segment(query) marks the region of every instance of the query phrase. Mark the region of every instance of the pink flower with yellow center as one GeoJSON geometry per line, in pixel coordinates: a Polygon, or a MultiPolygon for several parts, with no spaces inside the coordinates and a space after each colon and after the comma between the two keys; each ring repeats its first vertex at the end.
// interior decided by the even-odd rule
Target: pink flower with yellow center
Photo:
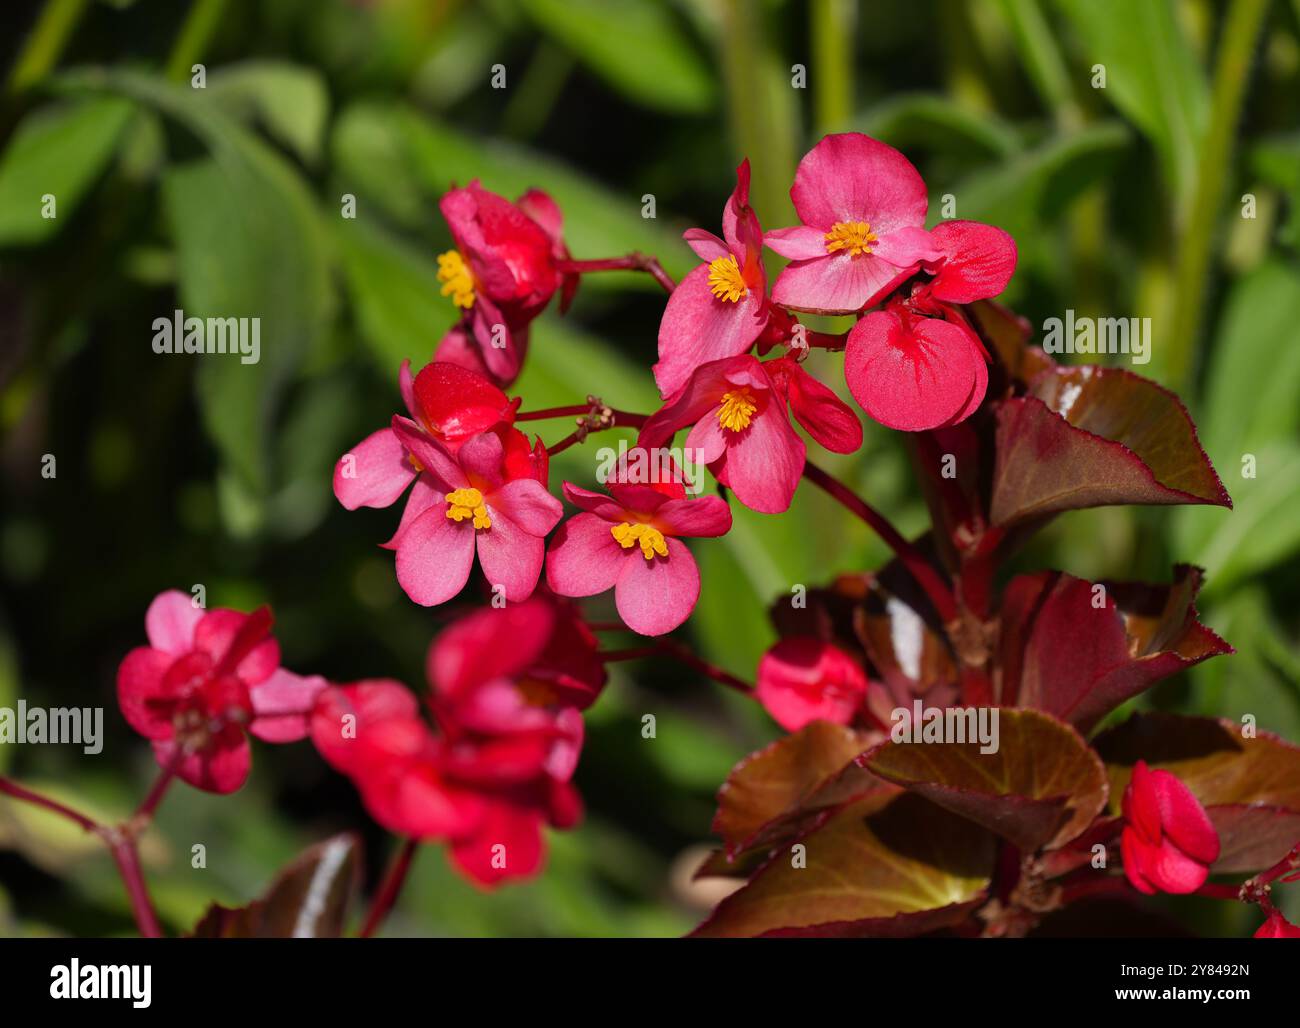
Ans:
{"type": "Polygon", "coordinates": [[[763,233],[749,202],[750,167],[746,159],[737,170],[737,184],[722,214],[723,239],[699,227],[683,233],[692,250],[706,263],[692,270],[670,295],[658,332],[659,360],[653,370],[661,395],[667,397],[678,391],[700,364],[744,353],[751,348],[768,323],[769,307],[766,295],[766,276],[762,261],[763,233]]]}

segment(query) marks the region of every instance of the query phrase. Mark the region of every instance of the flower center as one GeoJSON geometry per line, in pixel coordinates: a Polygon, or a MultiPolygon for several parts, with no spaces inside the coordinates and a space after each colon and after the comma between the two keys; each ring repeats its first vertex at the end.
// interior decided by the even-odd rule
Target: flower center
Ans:
{"type": "Polygon", "coordinates": [[[437,260],[439,268],[437,275],[438,280],[443,283],[441,295],[450,296],[456,306],[467,310],[472,307],[475,299],[474,290],[474,283],[468,267],[458,251],[453,249],[438,255],[437,260]]]}
{"type": "Polygon", "coordinates": [[[611,534],[623,549],[631,549],[633,545],[639,543],[643,557],[648,561],[653,559],[655,554],[664,557],[668,557],[668,551],[664,537],[660,531],[646,524],[633,524],[625,522],[611,527],[611,534]]]}
{"type": "Polygon", "coordinates": [[[739,432],[751,425],[752,417],[757,408],[757,403],[749,387],[744,385],[738,389],[724,393],[718,415],[720,426],[733,432],[739,432]]]}
{"type": "Polygon", "coordinates": [[[475,488],[461,488],[445,494],[445,499],[448,504],[446,514],[447,518],[459,522],[472,517],[474,529],[487,529],[491,527],[491,521],[481,493],[475,488]]]}
{"type": "Polygon", "coordinates": [[[736,302],[748,293],[748,287],[743,278],[737,260],[733,254],[724,257],[720,257],[711,262],[708,284],[716,298],[729,302],[736,302]]]}
{"type": "Polygon", "coordinates": [[[855,257],[862,253],[871,254],[870,244],[876,242],[878,238],[867,222],[840,222],[833,225],[830,231],[824,236],[828,253],[834,253],[838,251],[845,251],[851,256],[855,257]]]}

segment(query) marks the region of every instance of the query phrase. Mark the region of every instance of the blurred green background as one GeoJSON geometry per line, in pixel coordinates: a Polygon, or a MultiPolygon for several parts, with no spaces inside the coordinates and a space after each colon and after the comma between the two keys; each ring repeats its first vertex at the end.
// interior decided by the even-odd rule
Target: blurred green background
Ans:
{"type": "MultiPolygon", "coordinates": [[[[398,510],[343,512],[329,490],[334,459],[398,409],[397,364],[425,362],[455,314],[437,288],[435,254],[450,245],[436,202],[450,184],[475,178],[508,197],[537,185],[559,200],[574,257],[651,252],[677,277],[695,264],[679,233],[693,224],[715,231],[741,156],[753,161],[755,206],[766,228],[794,222],[787,191],[798,159],[824,132],[858,128],[905,150],[930,186],[932,222],[949,194],[959,216],[1000,224],[1018,239],[1021,264],[1005,298],[1036,325],[1065,313],[1152,317],[1154,360],[1137,370],[1182,393],[1237,509],[1080,511],[1057,520],[1016,564],[1060,567],[1080,576],[1165,579],[1179,558],[1208,567],[1203,618],[1240,650],[1164,685],[1142,702],[1199,714],[1256,715],[1261,727],[1300,742],[1300,516],[1300,0],[910,0],[906,3],[595,0],[357,0],[53,0],[0,10],[6,64],[0,110],[0,704],[104,705],[107,742],[98,758],[71,747],[0,747],[0,769],[113,817],[128,813],[153,776],[153,758],[115,712],[115,664],[143,638],[143,610],[159,590],[205,584],[210,605],[273,604],[287,667],[340,680],[393,675],[420,689],[427,643],[457,607],[421,610],[400,594],[385,550],[398,510]],[[262,363],[154,355],[151,322],[179,306],[188,314],[261,316],[262,363]],[[57,219],[40,217],[43,193],[57,195],[57,219]],[[56,456],[57,478],[41,478],[42,455],[56,456]],[[1257,478],[1242,478],[1243,454],[1256,455],[1257,478]],[[356,197],[356,220],[340,217],[344,194],[356,197]]],[[[553,835],[549,870],[537,881],[486,895],[459,881],[436,848],[425,848],[388,932],[443,935],[679,934],[699,919],[705,898],[684,883],[693,848],[708,842],[714,792],[734,762],[778,733],[753,705],[670,665],[622,665],[593,711],[577,781],[590,806],[581,830],[553,835]],[[657,739],[641,739],[642,714],[658,716],[657,739]]],[[[143,849],[156,900],[170,929],[188,929],[209,900],[245,903],[305,844],[350,825],[365,830],[371,882],[392,844],[367,821],[351,788],[303,745],[256,748],[252,780],[233,800],[176,787],[143,849]],[[207,870],[189,867],[194,843],[207,846],[207,870]]],[[[704,654],[747,679],[772,636],[764,609],[780,594],[884,561],[885,549],[821,494],[803,489],[789,514],[772,518],[741,509],[727,538],[693,544],[705,586],[688,634],[704,654]]],[[[536,322],[526,373],[513,390],[531,408],[580,402],[589,391],[621,409],[650,411],[656,399],[649,371],[664,297],[644,274],[589,276],[569,316],[536,322]]],[[[0,934],[132,932],[121,884],[99,846],[41,813],[0,803],[0,934]]],[[[911,533],[927,524],[899,437],[870,423],[862,450],[846,460],[811,451],[911,533]]],[[[1181,907],[1206,932],[1253,931],[1247,910],[1196,902],[1181,907]]],[[[552,479],[594,480],[591,443],[557,457],[552,479]]],[[[554,442],[568,424],[529,425],[554,442]]],[[[819,362],[842,391],[837,355],[819,362]]]]}

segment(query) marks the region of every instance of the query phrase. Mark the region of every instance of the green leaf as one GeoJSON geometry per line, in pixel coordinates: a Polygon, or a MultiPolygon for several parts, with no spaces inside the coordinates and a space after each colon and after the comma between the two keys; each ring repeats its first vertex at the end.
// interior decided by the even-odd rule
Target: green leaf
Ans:
{"type": "Polygon", "coordinates": [[[952,814],[915,795],[882,789],[847,807],[799,839],[807,866],[796,866],[791,849],[780,848],[747,885],[721,902],[694,934],[703,937],[757,936],[767,934],[838,934],[885,935],[913,934],[963,920],[983,897],[994,865],[993,836],[964,818],[952,814]]]}
{"type": "MultiPolygon", "coordinates": [[[[862,756],[859,763],[874,774],[914,792],[1001,835],[1026,852],[1061,846],[1082,833],[1107,804],[1107,780],[1102,762],[1073,728],[1040,711],[1005,709],[998,711],[998,730],[993,752],[984,753],[977,737],[964,742],[924,743],[918,738],[906,744],[887,740],[862,756]]],[[[919,736],[925,723],[912,727],[919,736]]]]}
{"type": "MultiPolygon", "coordinates": [[[[512,199],[535,186],[549,193],[564,213],[564,238],[575,258],[615,257],[637,250],[657,256],[670,274],[680,278],[699,262],[680,239],[680,230],[641,216],[641,191],[632,189],[622,196],[539,151],[495,140],[479,140],[401,104],[356,103],[343,110],[334,129],[333,150],[341,184],[410,227],[427,227],[440,221],[435,204],[452,185],[480,179],[484,187],[512,199]]],[[[657,288],[646,274],[625,273],[622,280],[657,288]]]]}
{"type": "Polygon", "coordinates": [[[1146,134],[1155,147],[1180,211],[1191,198],[1199,149],[1208,121],[1209,91],[1204,72],[1178,21],[1174,0],[1057,0],[1083,39],[1082,59],[1089,76],[1094,65],[1105,66],[1105,88],[1097,90],[1100,96],[1110,101],[1146,134]]]}
{"type": "Polygon", "coordinates": [[[863,113],[856,121],[856,128],[901,150],[920,145],[956,151],[967,156],[1007,159],[1020,148],[1020,135],[1014,128],[992,113],[974,110],[943,95],[922,93],[893,95],[863,113]]]}
{"type": "Polygon", "coordinates": [[[121,135],[134,110],[134,104],[119,98],[92,98],[73,101],[35,112],[22,121],[0,159],[0,246],[37,244],[46,240],[65,224],[113,156],[121,135]],[[55,198],[57,218],[42,217],[43,197],[48,194],[55,198]]]}
{"type": "Polygon", "coordinates": [[[293,152],[306,163],[314,164],[320,156],[329,108],[328,92],[322,75],[314,69],[274,60],[249,60],[215,70],[209,80],[207,88],[210,97],[235,117],[260,123],[270,136],[293,152]]]}
{"type": "Polygon", "coordinates": [[[522,0],[522,7],[535,24],[626,97],[645,106],[672,113],[697,114],[711,109],[716,88],[708,67],[679,26],[668,5],[647,4],[633,0],[522,0]]]}

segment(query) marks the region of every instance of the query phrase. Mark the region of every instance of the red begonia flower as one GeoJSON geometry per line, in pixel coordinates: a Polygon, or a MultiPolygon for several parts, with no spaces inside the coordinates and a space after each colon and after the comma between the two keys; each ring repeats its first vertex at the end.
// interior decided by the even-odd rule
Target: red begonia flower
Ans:
{"type": "Polygon", "coordinates": [[[313,739],[327,761],[354,780],[370,813],[380,824],[401,835],[448,841],[453,861],[470,879],[487,886],[536,873],[544,852],[542,826],[570,827],[581,818],[582,802],[570,783],[584,736],[581,716],[552,685],[554,668],[567,663],[564,606],[553,597],[542,595],[505,608],[480,610],[454,623],[431,646],[427,662],[432,691],[431,708],[440,731],[435,733],[421,715],[415,697],[396,682],[378,681],[328,689],[311,718],[313,739]]]}
{"type": "Polygon", "coordinates": [[[918,270],[922,261],[937,261],[943,256],[923,227],[928,203],[924,181],[910,162],[897,150],[860,133],[828,134],[800,162],[790,194],[802,225],[767,232],[764,244],[792,261],[779,275],[773,287],[772,302],[790,309],[839,315],[858,312],[876,303],[918,270]]]}
{"type": "Polygon", "coordinates": [[[396,551],[396,578],[411,599],[425,607],[442,603],[458,594],[468,579],[476,552],[487,581],[512,603],[527,599],[536,585],[544,560],[545,537],[562,517],[562,505],[546,489],[547,460],[540,442],[531,448],[523,434],[511,426],[479,433],[461,444],[454,457],[410,420],[394,415],[392,431],[420,473],[396,533],[388,545],[396,551]]]}
{"type": "Polygon", "coordinates": [[[969,303],[998,296],[1007,286],[1017,264],[1017,249],[1014,239],[1006,232],[993,226],[971,221],[952,220],[942,222],[930,232],[931,244],[943,253],[939,260],[925,260],[924,269],[935,276],[929,284],[931,296],[937,301],[948,303],[969,303]]]}
{"type": "Polygon", "coordinates": [[[246,780],[252,762],[246,731],[270,742],[291,742],[307,734],[307,713],[326,681],[320,677],[301,677],[280,667],[279,645],[270,634],[272,616],[265,606],[249,615],[225,608],[208,611],[195,606],[188,595],[174,590],[157,595],[147,611],[145,621],[149,645],[132,650],[122,661],[117,674],[118,699],[124,717],[135,730],[152,741],[157,761],[166,768],[176,762],[176,775],[195,787],[217,793],[235,792],[246,780]]]}
{"type": "Polygon", "coordinates": [[[737,184],[722,214],[723,239],[701,228],[690,229],[683,235],[694,252],[706,262],[689,273],[670,295],[659,329],[658,344],[659,362],[652,368],[662,397],[668,397],[681,390],[695,369],[704,363],[746,353],[753,345],[769,320],[765,272],[762,260],[763,233],[749,202],[750,167],[747,159],[737,168],[737,184]]]}
{"type": "Polygon", "coordinates": [[[976,411],[988,388],[987,358],[982,344],[957,308],[934,300],[928,285],[918,285],[909,299],[895,298],[882,310],[867,314],[850,330],[845,351],[845,376],[851,393],[869,416],[888,427],[904,431],[921,431],[959,423],[976,411]]]}
{"type": "MultiPolygon", "coordinates": [[[[463,313],[461,343],[474,342],[478,352],[471,358],[455,347],[439,350],[439,357],[478,368],[478,360],[495,382],[507,386],[519,373],[523,355],[523,336],[530,321],[543,309],[562,281],[555,260],[564,253],[559,231],[559,212],[550,198],[532,190],[516,205],[474,183],[449,191],[439,202],[456,247],[438,256],[440,289],[463,313]],[[525,207],[546,219],[550,231],[525,212],[525,207]]],[[[573,286],[565,284],[570,296],[573,286]]]]}
{"type": "Polygon", "coordinates": [[[724,535],[731,527],[731,514],[726,502],[714,496],[689,500],[648,485],[610,484],[611,497],[564,483],[565,498],[585,511],[567,520],[553,538],[547,554],[547,582],[557,594],[576,597],[594,595],[614,587],[616,607],[624,622],[637,633],[652,636],[666,634],[685,621],[698,599],[700,584],[696,562],[678,537],[711,537],[724,535]]]}
{"type": "Polygon", "coordinates": [[[693,424],[685,444],[744,505],[763,513],[779,513],[788,509],[805,467],[805,444],[791,426],[787,412],[787,403],[800,424],[820,443],[832,452],[851,453],[861,445],[862,435],[859,418],[835,394],[787,356],[762,363],[749,353],[707,363],[696,369],[679,393],[646,421],[637,444],[647,449],[662,447],[678,429],[693,424]]]}
{"type": "Polygon", "coordinates": [[[1300,938],[1300,926],[1291,923],[1278,911],[1274,909],[1268,915],[1265,921],[1254,934],[1253,938],[1300,938]]]}
{"type": "Polygon", "coordinates": [[[755,694],[766,710],[787,731],[795,732],[816,719],[846,725],[852,723],[864,707],[869,681],[859,664],[849,655],[835,646],[812,637],[798,636],[783,639],[767,651],[759,662],[755,694]]]}
{"type": "Polygon", "coordinates": [[[1210,867],[1219,856],[1220,844],[1218,834],[1199,801],[1175,775],[1165,770],[1150,770],[1144,761],[1138,760],[1122,799],[1124,827],[1120,838],[1125,874],[1133,887],[1144,893],[1192,893],[1205,882],[1210,867]]]}

